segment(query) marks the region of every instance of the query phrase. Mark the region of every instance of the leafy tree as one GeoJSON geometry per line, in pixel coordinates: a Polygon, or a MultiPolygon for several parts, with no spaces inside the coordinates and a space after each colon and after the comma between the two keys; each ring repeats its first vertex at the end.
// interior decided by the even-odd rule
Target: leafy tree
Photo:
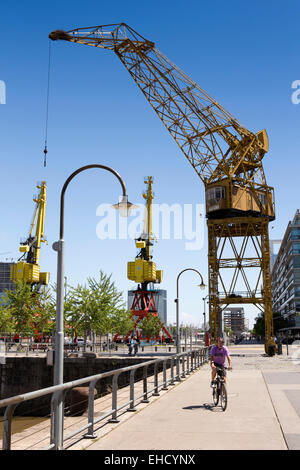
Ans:
{"type": "MultiPolygon", "coordinates": [[[[262,313],[257,317],[255,319],[255,323],[252,331],[255,335],[263,337],[265,336],[265,318],[264,313],[262,313]]],[[[276,335],[278,331],[279,330],[288,326],[288,321],[284,319],[280,313],[278,312],[273,312],[273,318],[274,334],[276,335]]]]}
{"type": "Polygon", "coordinates": [[[149,314],[144,318],[140,324],[140,326],[142,330],[146,337],[150,337],[157,336],[162,328],[162,324],[158,316],[149,314]]]}
{"type": "Polygon", "coordinates": [[[234,333],[233,332],[229,327],[225,326],[224,327],[224,332],[230,337],[232,337],[234,333]]]}
{"type": "Polygon", "coordinates": [[[265,337],[265,323],[264,314],[262,313],[260,313],[258,317],[255,318],[255,323],[253,329],[253,333],[257,336],[265,337]]]}
{"type": "Polygon", "coordinates": [[[126,311],[124,302],[122,298],[122,292],[118,291],[114,283],[111,279],[111,275],[107,275],[101,271],[99,280],[92,278],[87,278],[87,285],[78,285],[76,288],[72,287],[69,290],[69,306],[66,315],[66,322],[79,334],[85,334],[86,330],[93,331],[99,334],[106,334],[122,330],[123,331],[131,327],[130,317],[128,312],[126,311]]]}
{"type": "Polygon", "coordinates": [[[1,304],[0,309],[0,331],[3,333],[12,333],[14,330],[14,325],[10,309],[6,306],[1,304]]]}
{"type": "Polygon", "coordinates": [[[114,312],[111,317],[111,332],[118,332],[121,336],[125,336],[134,329],[135,322],[134,321],[132,314],[130,310],[123,309],[119,309],[119,310],[114,312]]]}
{"type": "Polygon", "coordinates": [[[5,312],[5,315],[11,315],[12,329],[17,333],[30,334],[34,334],[38,331],[44,330],[51,316],[51,310],[48,309],[49,291],[45,290],[39,292],[38,287],[31,288],[31,286],[25,282],[19,281],[15,283],[15,290],[6,290],[3,300],[5,312]]]}

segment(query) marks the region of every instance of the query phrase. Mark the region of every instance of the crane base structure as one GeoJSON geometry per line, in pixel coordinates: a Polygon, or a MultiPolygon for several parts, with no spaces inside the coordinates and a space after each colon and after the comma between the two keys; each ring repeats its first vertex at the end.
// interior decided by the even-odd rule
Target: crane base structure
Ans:
{"type": "MultiPolygon", "coordinates": [[[[131,308],[132,315],[135,322],[133,330],[128,333],[124,339],[127,340],[131,336],[133,332],[137,331],[140,322],[142,322],[144,318],[148,317],[150,315],[158,317],[158,313],[155,300],[155,291],[137,289],[134,293],[134,296],[131,308]]],[[[148,341],[153,340],[158,340],[162,339],[162,342],[165,342],[166,335],[173,342],[173,338],[172,336],[162,322],[159,319],[163,333],[162,338],[158,335],[154,337],[147,336],[145,339],[148,341]]],[[[139,339],[142,339],[142,330],[137,335],[139,339]]],[[[112,341],[116,341],[118,335],[117,333],[112,341]]]]}
{"type": "Polygon", "coordinates": [[[273,339],[273,321],[271,287],[270,266],[270,254],[268,228],[269,219],[260,217],[238,217],[225,219],[211,219],[207,220],[208,234],[208,254],[210,305],[210,330],[213,341],[220,335],[221,324],[220,320],[221,312],[231,304],[253,304],[264,314],[266,333],[265,351],[270,357],[276,353],[276,345],[273,339]],[[239,281],[243,282],[246,290],[240,291],[236,290],[239,281]]]}

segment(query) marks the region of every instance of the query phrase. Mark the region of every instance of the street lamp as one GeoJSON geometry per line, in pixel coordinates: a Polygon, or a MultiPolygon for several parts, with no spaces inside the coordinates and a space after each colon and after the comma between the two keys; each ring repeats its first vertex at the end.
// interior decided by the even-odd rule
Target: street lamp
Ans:
{"type": "Polygon", "coordinates": [[[202,298],[204,305],[204,310],[203,314],[204,318],[204,333],[206,333],[206,307],[205,302],[208,297],[209,299],[209,294],[208,294],[203,298],[202,298]]]}
{"type": "MultiPolygon", "coordinates": [[[[63,384],[64,335],[64,320],[63,316],[64,306],[64,253],[65,249],[64,232],[64,198],[67,187],[73,178],[80,173],[88,169],[97,168],[111,172],[119,181],[121,185],[123,194],[121,201],[114,207],[122,211],[122,215],[129,215],[129,211],[134,205],[128,202],[125,185],[121,177],[116,171],[109,167],[98,164],[92,164],[80,168],[71,174],[65,182],[61,191],[60,204],[60,219],[59,240],[53,244],[53,248],[57,253],[57,280],[56,303],[56,325],[55,348],[54,377],[54,385],[58,385],[63,384]]],[[[54,409],[54,416],[56,439],[58,449],[61,449],[63,445],[63,405],[62,394],[56,402],[54,409]]]]}
{"type": "Polygon", "coordinates": [[[194,271],[198,273],[201,279],[201,284],[199,285],[200,289],[205,289],[205,285],[203,281],[203,277],[199,271],[193,268],[186,268],[179,273],[177,277],[177,286],[175,304],[176,302],[176,353],[178,354],[180,353],[179,336],[179,278],[183,272],[191,270],[192,271],[194,271]]]}

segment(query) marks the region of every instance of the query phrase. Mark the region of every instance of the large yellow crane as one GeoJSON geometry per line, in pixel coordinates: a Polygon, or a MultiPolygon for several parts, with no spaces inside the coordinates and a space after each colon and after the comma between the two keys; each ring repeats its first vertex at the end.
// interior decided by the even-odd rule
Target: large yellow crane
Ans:
{"type": "Polygon", "coordinates": [[[33,218],[28,236],[26,240],[20,244],[19,250],[22,254],[17,263],[11,265],[11,281],[24,281],[29,284],[34,285],[47,285],[49,282],[49,273],[45,272],[40,272],[40,268],[39,264],[41,243],[46,242],[44,235],[45,216],[46,204],[46,182],[44,181],[36,187],[40,190],[38,197],[34,197],[35,207],[33,218]]]}
{"type": "Polygon", "coordinates": [[[267,185],[263,168],[262,160],[268,149],[268,138],[265,130],[254,133],[243,126],[215,100],[211,97],[158,50],[153,42],[146,39],[126,24],[117,24],[75,29],[66,32],[60,30],[54,31],[48,36],[53,40],[61,39],[72,42],[111,50],[117,55],[203,182],[205,187],[206,199],[206,211],[208,230],[208,259],[210,314],[210,329],[213,340],[219,333],[219,322],[220,312],[230,304],[254,304],[264,313],[266,332],[265,351],[270,355],[275,354],[271,292],[268,223],[275,218],[273,188],[267,185]],[[255,268],[255,279],[247,274],[251,268],[255,268]],[[224,271],[229,273],[230,283],[225,278],[224,271]],[[241,281],[243,285],[243,290],[237,290],[241,281]]]}

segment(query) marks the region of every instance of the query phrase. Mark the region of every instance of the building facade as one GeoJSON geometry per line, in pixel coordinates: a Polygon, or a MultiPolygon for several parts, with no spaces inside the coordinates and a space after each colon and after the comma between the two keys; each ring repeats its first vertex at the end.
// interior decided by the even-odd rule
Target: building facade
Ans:
{"type": "Polygon", "coordinates": [[[244,308],[242,307],[227,307],[223,312],[223,318],[224,326],[228,327],[231,331],[232,330],[234,334],[238,336],[239,335],[243,332],[245,331],[245,321],[244,308]]]}
{"type": "Polygon", "coordinates": [[[272,285],[273,311],[281,314],[289,323],[289,327],[295,328],[300,327],[300,214],[298,209],[293,219],[289,223],[286,230],[273,266],[271,277],[272,285]]]}
{"type": "Polygon", "coordinates": [[[0,296],[1,298],[4,294],[6,289],[10,290],[14,290],[15,289],[15,285],[13,281],[11,281],[10,277],[11,265],[15,263],[7,262],[0,262],[0,296]]]}

